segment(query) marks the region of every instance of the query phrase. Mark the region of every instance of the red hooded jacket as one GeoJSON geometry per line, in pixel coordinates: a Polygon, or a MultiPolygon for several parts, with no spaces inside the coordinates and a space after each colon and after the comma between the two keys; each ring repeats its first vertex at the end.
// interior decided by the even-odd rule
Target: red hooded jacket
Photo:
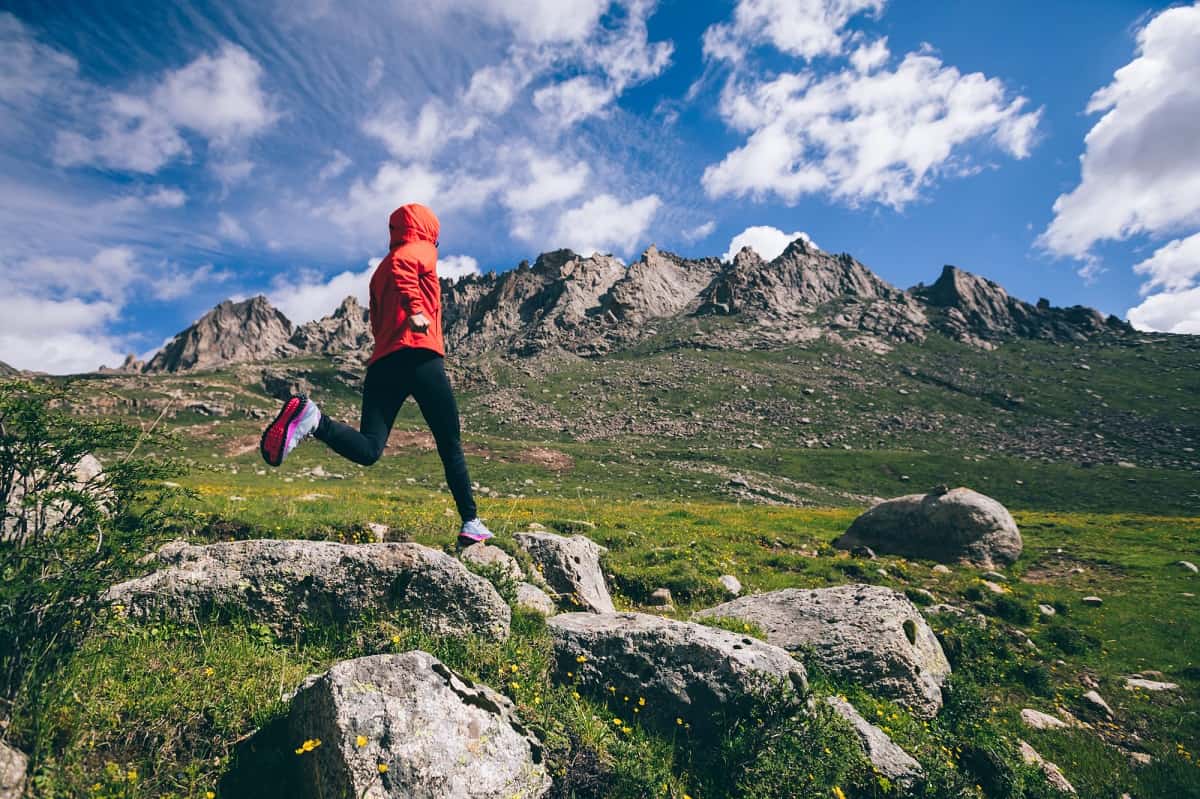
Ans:
{"type": "Polygon", "coordinates": [[[430,209],[420,204],[409,204],[396,209],[389,218],[390,252],[377,266],[370,283],[370,319],[375,345],[367,365],[397,350],[404,348],[425,348],[444,356],[440,283],[436,270],[439,221],[430,209]],[[411,315],[422,313],[431,322],[424,332],[413,329],[410,323],[411,315]]]}

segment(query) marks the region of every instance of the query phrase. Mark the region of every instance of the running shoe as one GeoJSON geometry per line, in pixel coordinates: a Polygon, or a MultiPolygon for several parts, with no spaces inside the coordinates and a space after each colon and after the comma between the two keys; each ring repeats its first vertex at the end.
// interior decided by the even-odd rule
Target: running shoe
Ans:
{"type": "Polygon", "coordinates": [[[274,421],[267,427],[262,436],[260,444],[260,451],[267,464],[276,467],[280,466],[289,453],[305,438],[315,431],[321,417],[317,405],[305,396],[292,396],[286,401],[274,421]]]}
{"type": "Polygon", "coordinates": [[[485,542],[494,537],[492,533],[479,518],[475,518],[463,523],[457,541],[459,547],[464,548],[478,543],[485,542]]]}

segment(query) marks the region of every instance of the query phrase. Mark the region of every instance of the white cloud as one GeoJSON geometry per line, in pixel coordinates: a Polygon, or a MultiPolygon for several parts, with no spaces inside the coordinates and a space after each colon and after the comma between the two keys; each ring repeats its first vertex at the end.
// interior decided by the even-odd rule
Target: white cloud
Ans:
{"type": "Polygon", "coordinates": [[[806,194],[823,193],[853,205],[876,201],[898,209],[917,198],[921,190],[943,173],[963,173],[971,159],[966,146],[989,140],[1017,159],[1027,157],[1041,112],[1025,112],[1026,98],[1010,98],[1002,82],[979,73],[963,74],[929,53],[909,53],[894,70],[880,69],[867,73],[849,68],[819,77],[809,72],[782,74],[766,83],[744,82],[734,75],[722,93],[720,112],[730,127],[750,133],[745,144],[705,170],[701,180],[710,198],[775,195],[791,204],[806,194]]]}
{"type": "Polygon", "coordinates": [[[578,76],[538,90],[533,94],[533,102],[536,108],[553,123],[561,127],[568,127],[581,120],[598,113],[608,105],[615,96],[613,89],[592,76],[578,76]]]}
{"type": "Polygon", "coordinates": [[[568,42],[579,40],[592,31],[602,14],[610,4],[612,0],[505,0],[499,3],[492,0],[460,0],[459,5],[475,10],[495,20],[509,25],[520,39],[533,43],[568,42]]]}
{"type": "Polygon", "coordinates": [[[852,17],[861,13],[879,13],[886,0],[740,0],[735,10],[733,24],[723,23],[708,27],[703,36],[704,54],[710,58],[741,62],[750,46],[766,43],[785,53],[807,59],[823,55],[836,55],[842,52],[845,36],[843,29],[852,17]]]}
{"type": "Polygon", "coordinates": [[[750,247],[767,262],[773,260],[783,253],[788,246],[797,239],[802,239],[813,247],[817,246],[806,232],[799,231],[788,233],[771,226],[750,226],[732,238],[722,260],[729,261],[744,247],[750,247]]]}
{"type": "Polygon", "coordinates": [[[1157,293],[1148,297],[1139,305],[1128,310],[1127,315],[1130,323],[1136,328],[1140,330],[1200,335],[1200,285],[1183,291],[1157,293]]]}
{"type": "Polygon", "coordinates": [[[352,165],[353,161],[344,153],[340,150],[335,149],[330,161],[322,167],[318,175],[318,182],[324,182],[333,179],[343,174],[348,167],[352,165]]]}
{"type": "Polygon", "coordinates": [[[576,208],[568,210],[560,216],[554,235],[554,246],[567,248],[583,255],[589,255],[599,252],[610,252],[628,253],[633,250],[649,226],[661,204],[660,198],[652,193],[626,205],[610,194],[603,194],[576,208]]]}
{"type": "Polygon", "coordinates": [[[1141,233],[1163,233],[1200,224],[1200,92],[1200,3],[1166,10],[1149,21],[1137,34],[1138,57],[1116,71],[1112,82],[1093,94],[1086,111],[1104,114],[1087,135],[1081,161],[1081,181],[1075,189],[1058,197],[1054,205],[1054,218],[1039,242],[1052,253],[1086,259],[1096,243],[1105,240],[1119,240],[1141,233]]]}
{"type": "Polygon", "coordinates": [[[183,206],[187,201],[187,196],[185,192],[180,189],[173,187],[159,187],[145,198],[147,203],[153,207],[162,208],[178,208],[183,206]]]}
{"type": "Polygon", "coordinates": [[[219,271],[211,263],[192,268],[172,264],[164,263],[153,273],[148,276],[151,293],[155,299],[166,301],[176,300],[191,293],[198,287],[208,286],[228,282],[233,276],[229,271],[219,271]]]}
{"type": "Polygon", "coordinates": [[[130,287],[141,275],[133,251],[126,247],[111,247],[100,250],[89,261],[68,257],[37,256],[19,263],[7,262],[0,266],[0,287],[6,286],[14,293],[51,294],[57,299],[67,295],[121,302],[130,287]]]}
{"type": "Polygon", "coordinates": [[[11,103],[37,99],[49,89],[66,82],[75,81],[78,65],[74,58],[68,54],[37,41],[27,27],[11,13],[1,12],[0,17],[0,100],[11,103]]]}
{"type": "Polygon", "coordinates": [[[480,122],[466,107],[457,106],[452,110],[447,110],[440,100],[429,100],[422,107],[415,120],[410,120],[412,116],[402,104],[392,105],[364,121],[362,128],[365,133],[380,140],[394,157],[400,159],[427,159],[436,154],[452,142],[472,137],[478,129],[480,122]]]}
{"type": "Polygon", "coordinates": [[[381,57],[375,56],[369,60],[365,86],[368,91],[373,90],[379,84],[383,77],[384,73],[384,63],[381,57]]]}
{"type": "Polygon", "coordinates": [[[480,274],[477,259],[467,255],[452,255],[439,258],[437,268],[438,276],[455,281],[463,277],[480,274]]]}
{"type": "Polygon", "coordinates": [[[257,61],[240,47],[227,43],[214,55],[202,55],[179,70],[166,73],[161,82],[144,95],[112,93],[93,111],[99,130],[90,136],[73,130],[61,130],[54,144],[54,159],[62,166],[93,165],[153,174],[173,159],[191,151],[182,133],[186,130],[202,137],[218,149],[231,148],[270,127],[278,117],[260,83],[263,72],[257,61]]]}
{"type": "Polygon", "coordinates": [[[226,188],[231,185],[242,181],[250,175],[254,168],[253,162],[245,159],[221,159],[209,165],[212,171],[226,188]]]}
{"type": "Polygon", "coordinates": [[[218,216],[219,223],[217,232],[222,238],[242,244],[248,243],[250,238],[246,230],[236,218],[225,212],[220,212],[218,216]]]}
{"type": "Polygon", "coordinates": [[[0,292],[0,317],[5,321],[0,333],[0,360],[18,368],[61,374],[91,371],[103,363],[117,365],[123,361],[121,341],[105,333],[105,326],[119,318],[119,304],[109,300],[57,299],[36,296],[14,286],[5,275],[0,277],[0,284],[6,284],[0,292]]]}
{"type": "Polygon", "coordinates": [[[360,272],[345,271],[326,279],[316,272],[304,272],[297,277],[291,274],[275,278],[267,295],[272,304],[294,323],[301,324],[330,315],[347,296],[355,296],[365,307],[369,302],[369,286],[377,261],[360,272]]]}
{"type": "Polygon", "coordinates": [[[1150,257],[1134,266],[1134,272],[1149,278],[1140,288],[1140,292],[1143,296],[1158,288],[1167,292],[1176,292],[1192,287],[1200,276],[1200,232],[1185,239],[1174,240],[1159,249],[1150,257]]]}
{"type": "Polygon", "coordinates": [[[588,165],[581,161],[570,167],[565,167],[559,159],[552,156],[541,156],[530,153],[527,157],[529,182],[511,185],[504,193],[503,202],[512,212],[525,213],[541,209],[553,204],[560,203],[577,195],[584,189],[590,172],[588,165]]]}
{"type": "Polygon", "coordinates": [[[696,242],[705,239],[715,230],[716,224],[715,220],[710,220],[698,226],[683,232],[684,239],[689,242],[696,242]]]}

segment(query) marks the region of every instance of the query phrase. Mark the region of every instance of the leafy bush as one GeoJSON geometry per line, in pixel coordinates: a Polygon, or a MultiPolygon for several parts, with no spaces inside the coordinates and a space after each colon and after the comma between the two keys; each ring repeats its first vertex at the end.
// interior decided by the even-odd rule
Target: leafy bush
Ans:
{"type": "Polygon", "coordinates": [[[0,384],[0,697],[10,717],[24,711],[34,739],[39,722],[42,685],[92,628],[103,591],[133,573],[136,562],[155,542],[164,521],[164,500],[171,491],[162,485],[163,479],[180,472],[174,464],[135,456],[137,449],[149,439],[160,447],[164,442],[154,434],[116,421],[82,418],[69,412],[67,401],[70,387],[15,381],[0,384]],[[93,453],[108,461],[100,474],[76,474],[82,458],[93,453]]]}

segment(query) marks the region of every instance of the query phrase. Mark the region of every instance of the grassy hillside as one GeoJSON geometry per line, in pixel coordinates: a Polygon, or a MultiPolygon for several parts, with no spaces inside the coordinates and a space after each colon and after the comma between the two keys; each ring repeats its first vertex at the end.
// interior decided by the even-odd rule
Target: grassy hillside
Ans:
{"type": "MultiPolygon", "coordinates": [[[[1085,797],[1200,796],[1200,604],[1200,579],[1175,563],[1200,557],[1200,342],[1178,337],[1109,347],[1018,343],[987,353],[940,340],[883,354],[833,347],[743,352],[676,347],[677,330],[626,354],[590,361],[565,356],[520,362],[486,359],[455,364],[472,477],[480,484],[480,511],[511,552],[510,534],[532,521],[565,531],[582,530],[609,549],[605,564],[619,607],[636,608],[659,586],[672,589],[678,619],[723,599],[717,576],[735,573],[749,591],[862,582],[891,586],[921,604],[947,601],[990,617],[985,631],[942,614],[932,620],[959,676],[948,711],[929,726],[884,700],[813,671],[818,692],[841,692],[921,760],[933,777],[930,796],[1000,796],[1040,796],[1034,786],[987,784],[976,758],[984,740],[1011,748],[1018,735],[1059,765],[1085,797]],[[992,593],[969,567],[938,575],[927,562],[852,559],[828,545],[873,498],[923,490],[941,483],[973,486],[1010,506],[1026,539],[1004,594],[992,593]],[[1024,728],[1017,715],[1026,707],[1079,716],[1091,729],[1038,732],[1024,728]],[[1181,689],[1154,695],[1125,689],[1121,677],[1152,670],[1181,689]],[[1116,712],[1112,720],[1096,717],[1081,696],[1094,685],[1116,712]],[[1151,765],[1134,766],[1131,752],[1151,755],[1151,765]],[[1086,594],[1104,598],[1100,608],[1083,605],[1086,594]]],[[[833,729],[827,732],[828,756],[777,746],[773,760],[745,728],[704,749],[645,733],[620,704],[603,706],[548,682],[545,633],[538,620],[520,616],[506,645],[431,640],[389,618],[352,630],[315,630],[301,642],[279,642],[264,629],[238,622],[137,626],[115,617],[84,648],[54,686],[53,721],[38,750],[50,756],[39,777],[39,796],[202,796],[234,791],[221,781],[245,736],[281,714],[280,692],[340,658],[419,645],[511,696],[563,768],[562,795],[717,797],[755,788],[760,796],[887,796],[833,729]],[[804,773],[773,794],[770,787],[800,763],[804,773]],[[757,773],[744,759],[755,751],[776,775],[757,773]],[[746,776],[736,790],[728,774],[746,776]]],[[[251,366],[201,374],[94,378],[77,385],[77,408],[170,428],[193,469],[179,481],[195,495],[176,501],[179,522],[162,537],[183,534],[200,541],[263,537],[368,541],[367,523],[387,524],[390,538],[448,547],[456,520],[435,453],[413,404],[404,409],[384,460],[368,470],[340,460],[315,443],[305,445],[279,470],[266,470],[256,452],[262,414],[275,411],[251,366]],[[186,409],[198,401],[222,406],[220,417],[186,409]]],[[[347,420],[358,413],[353,376],[327,361],[284,364],[307,378],[324,410],[347,420]]]]}

